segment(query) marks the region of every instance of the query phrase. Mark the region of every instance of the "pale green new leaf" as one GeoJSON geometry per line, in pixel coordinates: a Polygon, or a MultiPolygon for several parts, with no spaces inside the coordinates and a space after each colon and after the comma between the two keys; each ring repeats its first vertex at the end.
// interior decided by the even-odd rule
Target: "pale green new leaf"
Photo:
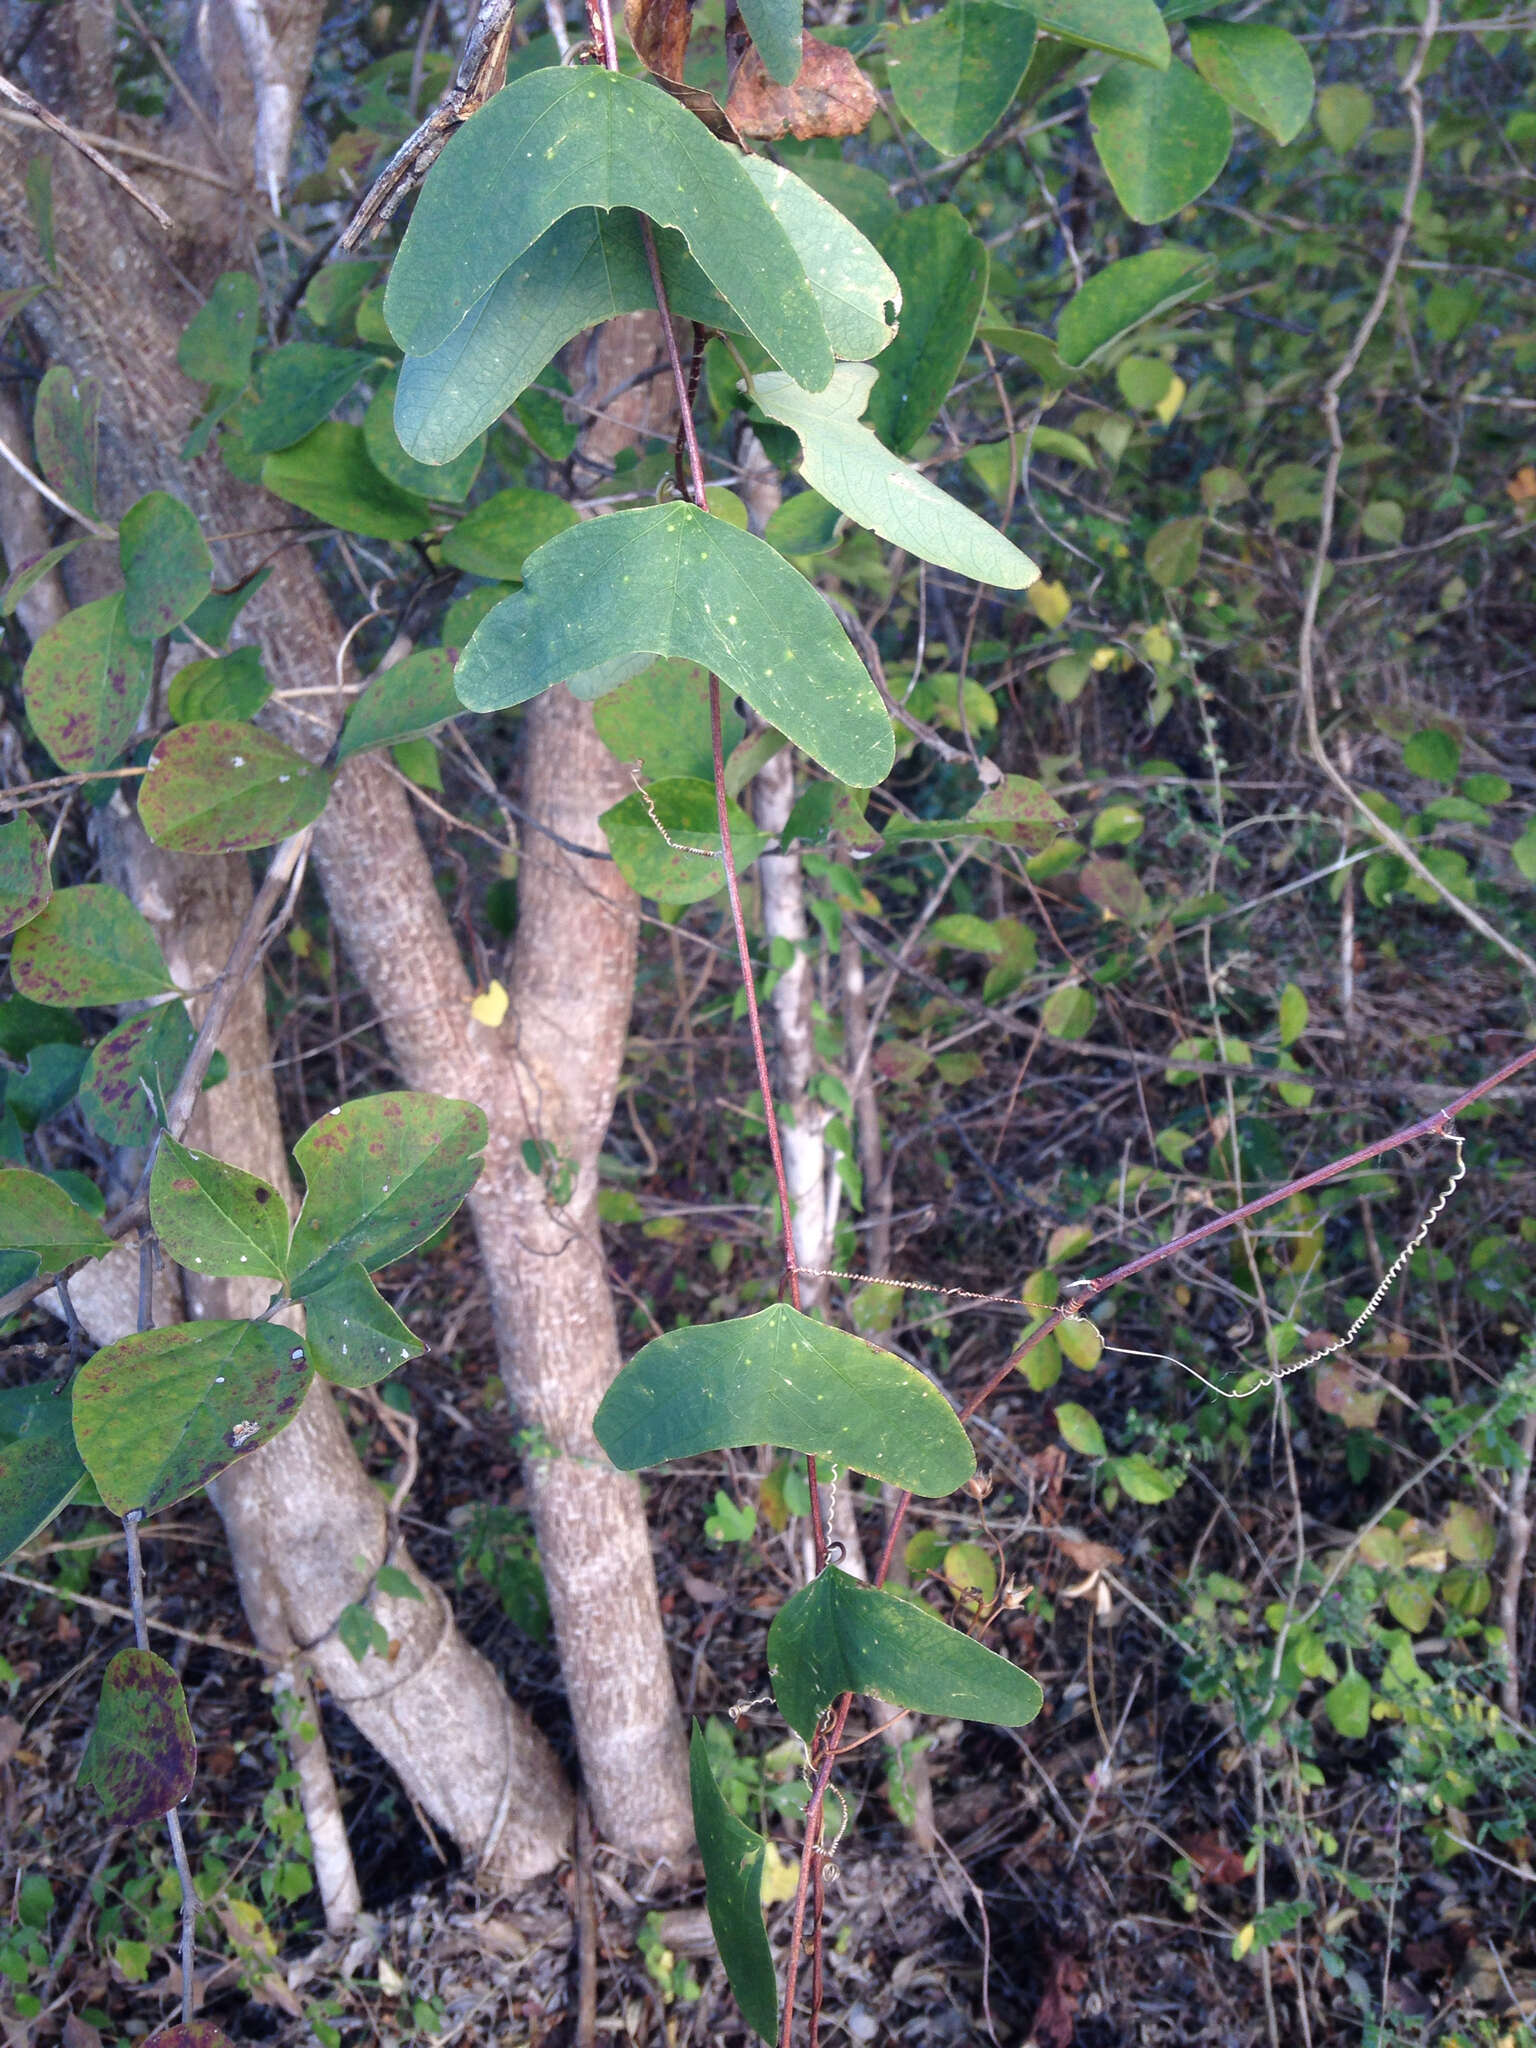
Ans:
{"type": "Polygon", "coordinates": [[[702,270],[767,352],[809,388],[821,388],[832,374],[832,354],[824,323],[799,257],[744,166],[744,160],[659,87],[599,70],[557,67],[534,71],[510,83],[453,136],[426,181],[389,282],[384,309],[392,331],[407,354],[426,354],[446,339],[474,304],[550,226],[577,207],[633,207],[661,226],[679,229],[702,270]]]}
{"type": "Polygon", "coordinates": [[[525,564],[525,586],[487,614],[463,653],[454,678],[461,701],[473,710],[495,710],[526,701],[554,684],[630,654],[671,655],[696,661],[841,781],[871,787],[889,771],[894,755],[891,722],[869,677],[823,598],[766,543],[686,503],[672,502],[585,521],[542,546],[525,564]]]}
{"type": "Polygon", "coordinates": [[[1008,539],[910,465],[893,455],[860,420],[879,373],[871,364],[841,364],[824,392],[811,394],[780,373],[766,373],[753,380],[752,393],[762,411],[800,437],[803,475],[813,488],[857,522],[918,557],[972,579],[1010,589],[1023,588],[1037,579],[1039,568],[1008,539]]]}
{"type": "Polygon", "coordinates": [[[769,1674],[778,1707],[791,1727],[809,1742],[822,1712],[844,1692],[855,1692],[919,1712],[1020,1727],[1035,1719],[1044,1701],[1040,1686],[1027,1672],[940,1620],[926,1605],[864,1584],[832,1566],[783,1606],[769,1630],[768,1644],[769,1674]]]}
{"type": "Polygon", "coordinates": [[[863,1339],[816,1322],[781,1303],[753,1315],[720,1323],[685,1326],[647,1344],[619,1374],[599,1407],[593,1427],[613,1463],[627,1471],[711,1451],[768,1443],[829,1459],[927,1497],[948,1494],[967,1480],[976,1462],[964,1430],[943,1394],[916,1369],[863,1339]]]}

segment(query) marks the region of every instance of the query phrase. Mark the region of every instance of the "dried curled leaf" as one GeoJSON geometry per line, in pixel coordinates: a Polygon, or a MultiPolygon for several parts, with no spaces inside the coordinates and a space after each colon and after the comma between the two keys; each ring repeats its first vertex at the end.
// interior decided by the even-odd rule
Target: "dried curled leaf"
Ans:
{"type": "Polygon", "coordinates": [[[682,79],[691,25],[690,0],[625,0],[624,13],[625,26],[635,50],[649,70],[670,79],[682,79]]]}
{"type": "Polygon", "coordinates": [[[755,47],[749,50],[738,71],[725,109],[740,134],[773,141],[789,134],[799,140],[856,135],[866,129],[878,106],[877,96],[849,51],[807,35],[803,40],[804,57],[801,69],[792,85],[775,85],[755,47]]]}

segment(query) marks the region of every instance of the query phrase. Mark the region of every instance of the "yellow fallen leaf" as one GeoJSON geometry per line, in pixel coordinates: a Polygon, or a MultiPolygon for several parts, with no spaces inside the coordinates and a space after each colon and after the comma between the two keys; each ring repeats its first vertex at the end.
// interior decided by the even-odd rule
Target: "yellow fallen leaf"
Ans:
{"type": "Polygon", "coordinates": [[[1053,631],[1063,624],[1071,609],[1071,599],[1064,585],[1059,581],[1039,580],[1026,593],[1026,601],[1042,623],[1053,631]]]}
{"type": "Polygon", "coordinates": [[[509,999],[506,989],[499,980],[492,980],[487,990],[473,999],[470,1006],[471,1015],[476,1022],[493,1030],[499,1028],[507,1014],[509,999]]]}
{"type": "Polygon", "coordinates": [[[1187,394],[1187,386],[1184,380],[1176,373],[1171,376],[1167,389],[1153,409],[1158,419],[1165,425],[1169,425],[1178,413],[1187,394]]]}
{"type": "Polygon", "coordinates": [[[761,1880],[761,1903],[765,1907],[790,1900],[795,1896],[798,1884],[798,1866],[782,1855],[771,1840],[765,1844],[765,1854],[761,1880]]]}
{"type": "Polygon", "coordinates": [[[1536,466],[1528,464],[1522,466],[1505,485],[1506,495],[1517,505],[1536,499],[1536,466]]]}

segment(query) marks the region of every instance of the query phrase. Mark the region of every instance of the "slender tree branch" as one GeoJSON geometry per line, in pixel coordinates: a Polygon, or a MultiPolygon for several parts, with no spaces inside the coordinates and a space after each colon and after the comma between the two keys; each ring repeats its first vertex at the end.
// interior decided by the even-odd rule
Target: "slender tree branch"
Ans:
{"type": "Polygon", "coordinates": [[[122,171],[115,166],[80,132],[54,114],[30,95],[0,76],[0,94],[24,113],[69,144],[154,218],[163,230],[172,231],[175,225],[169,215],[122,171]]]}

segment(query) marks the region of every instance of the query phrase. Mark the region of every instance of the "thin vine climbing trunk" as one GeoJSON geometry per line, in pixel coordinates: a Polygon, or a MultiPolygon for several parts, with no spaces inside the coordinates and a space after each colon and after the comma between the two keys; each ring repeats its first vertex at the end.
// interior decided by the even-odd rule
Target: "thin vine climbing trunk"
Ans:
{"type": "MultiPolygon", "coordinates": [[[[390,1537],[383,1503],[358,1462],[328,1390],[317,1389],[294,1424],[267,1449],[233,1469],[217,1489],[255,1634],[280,1654],[312,1645],[311,1662],[418,1798],[494,1883],[508,1884],[553,1866],[566,1849],[571,1798],[551,1751],[511,1705],[491,1669],[459,1636],[444,1598],[414,1571],[424,1599],[382,1603],[381,1618],[402,1647],[387,1668],[356,1667],[332,1632],[340,1609],[364,1591],[390,1537]]],[[[213,459],[183,466],[176,455],[196,415],[197,395],[174,366],[178,333],[197,303],[186,277],[210,279],[238,256],[241,213],[227,202],[178,239],[173,269],[163,247],[144,243],[133,210],[86,172],[72,153],[9,129],[0,134],[0,273],[8,284],[48,282],[28,321],[45,357],[92,379],[101,393],[104,466],[114,511],[145,489],[164,486],[189,500],[209,533],[264,531],[277,524],[271,499],[235,484],[213,459]],[[26,161],[41,145],[52,158],[55,227],[62,260],[56,281],[41,263],[23,184],[26,161]]],[[[251,897],[244,861],[169,863],[140,844],[121,852],[122,875],[165,938],[171,966],[196,983],[222,964],[251,897]]],[[[235,1079],[204,1098],[200,1142],[286,1186],[259,986],[250,989],[225,1041],[235,1079]]],[[[262,597],[277,679],[288,648],[326,665],[340,632],[307,558],[282,556],[262,597]]],[[[202,14],[190,72],[236,155],[253,117],[233,38],[214,7],[202,14]]],[[[81,112],[68,16],[59,16],[35,39],[36,83],[59,110],[81,112]]],[[[298,8],[278,36],[302,83],[318,10],[298,8]]],[[[248,540],[237,560],[220,548],[226,574],[247,566],[254,551],[248,540]]],[[[92,126],[110,121],[110,107],[95,109],[92,126]]],[[[221,1312],[212,1295],[193,1308],[221,1312]]]]}

